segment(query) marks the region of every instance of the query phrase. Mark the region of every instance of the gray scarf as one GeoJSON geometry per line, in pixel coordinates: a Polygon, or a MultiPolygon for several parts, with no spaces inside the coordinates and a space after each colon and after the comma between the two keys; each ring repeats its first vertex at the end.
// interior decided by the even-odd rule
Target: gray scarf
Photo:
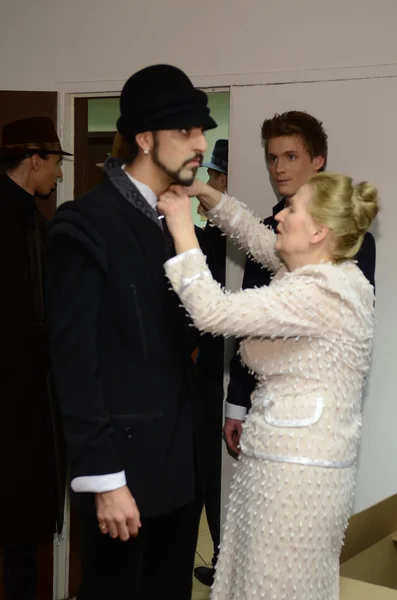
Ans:
{"type": "Polygon", "coordinates": [[[110,157],[105,160],[104,169],[111,182],[121,195],[131,204],[141,212],[148,218],[152,220],[158,227],[162,228],[157,211],[152,208],[126,174],[122,168],[122,163],[120,160],[110,157]]]}

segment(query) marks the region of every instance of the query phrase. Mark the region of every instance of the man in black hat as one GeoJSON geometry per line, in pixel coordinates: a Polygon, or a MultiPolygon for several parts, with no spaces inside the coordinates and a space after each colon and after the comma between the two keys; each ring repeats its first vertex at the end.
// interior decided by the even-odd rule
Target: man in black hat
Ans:
{"type": "Polygon", "coordinates": [[[207,168],[209,178],[207,184],[223,193],[227,193],[228,179],[228,139],[219,139],[215,144],[211,156],[210,161],[203,163],[203,167],[207,168]]]}
{"type": "MultiPolygon", "coordinates": [[[[228,183],[228,139],[219,139],[215,144],[212,152],[210,161],[203,163],[202,167],[207,168],[208,176],[208,185],[223,193],[227,193],[228,183]]],[[[211,260],[212,266],[211,270],[214,277],[220,284],[225,285],[226,237],[221,234],[219,229],[207,223],[205,229],[207,235],[211,242],[211,260]]]]}
{"type": "MultiPolygon", "coordinates": [[[[194,573],[197,579],[205,585],[211,586],[213,582],[220,541],[221,483],[222,443],[223,399],[224,353],[224,339],[220,337],[215,337],[210,334],[204,334],[201,339],[197,362],[200,398],[203,403],[206,415],[206,450],[205,471],[207,475],[204,493],[204,499],[207,519],[214,549],[212,561],[212,567],[200,566],[195,568],[194,573]]],[[[223,193],[227,192],[228,182],[228,139],[221,139],[216,142],[209,162],[202,165],[208,169],[208,184],[215,189],[223,193]]],[[[222,235],[220,229],[207,223],[205,229],[211,248],[209,266],[214,278],[223,286],[225,285],[226,237],[222,235]]]]}
{"type": "Polygon", "coordinates": [[[64,154],[52,121],[42,116],[11,122],[3,128],[0,161],[5,171],[0,177],[0,268],[2,283],[0,298],[1,349],[0,374],[0,472],[2,483],[0,498],[0,543],[3,547],[3,580],[6,600],[34,599],[37,580],[37,545],[52,540],[56,529],[56,519],[61,528],[63,505],[61,511],[57,504],[54,443],[49,399],[47,390],[48,346],[43,296],[43,283],[45,275],[44,245],[46,232],[46,219],[36,210],[35,195],[47,196],[56,185],[57,179],[62,177],[61,161],[64,154]]]}
{"type": "Polygon", "coordinates": [[[81,516],[82,580],[78,600],[118,598],[157,600],[161,597],[190,600],[195,549],[202,506],[200,452],[205,423],[194,400],[194,367],[191,354],[198,341],[165,277],[163,264],[175,251],[164,222],[157,212],[157,197],[173,183],[191,185],[206,149],[204,131],[217,126],[209,114],[206,93],[195,89],[183,71],[169,65],[157,65],[140,70],[127,81],[121,94],[118,130],[130,146],[130,159],[124,164],[113,158],[106,160],[104,182],[79,199],[61,206],[50,228],[48,248],[48,302],[52,379],[63,417],[71,474],[72,495],[81,516]],[[179,565],[179,580],[175,586],[175,565],[179,565]]]}

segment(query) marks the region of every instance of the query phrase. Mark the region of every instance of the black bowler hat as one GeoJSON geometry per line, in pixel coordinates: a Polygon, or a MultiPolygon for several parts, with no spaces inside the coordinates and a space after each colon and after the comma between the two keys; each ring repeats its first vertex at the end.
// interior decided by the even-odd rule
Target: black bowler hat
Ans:
{"type": "Polygon", "coordinates": [[[0,156],[10,156],[19,155],[27,153],[43,152],[49,154],[57,154],[71,156],[70,153],[63,151],[53,122],[50,118],[38,116],[19,120],[11,122],[3,126],[2,135],[2,144],[0,148],[0,156]]]}
{"type": "Polygon", "coordinates": [[[194,88],[190,80],[184,72],[177,68],[169,65],[155,65],[143,69],[131,76],[123,88],[120,99],[120,111],[121,115],[117,123],[118,130],[129,143],[134,142],[136,134],[148,131],[154,131],[176,129],[188,129],[194,127],[202,127],[207,130],[217,127],[216,122],[212,119],[208,105],[208,98],[206,93],[194,88]]]}
{"type": "Polygon", "coordinates": [[[210,162],[202,164],[202,166],[222,173],[228,175],[228,139],[219,139],[215,144],[211,157],[210,162]]]}

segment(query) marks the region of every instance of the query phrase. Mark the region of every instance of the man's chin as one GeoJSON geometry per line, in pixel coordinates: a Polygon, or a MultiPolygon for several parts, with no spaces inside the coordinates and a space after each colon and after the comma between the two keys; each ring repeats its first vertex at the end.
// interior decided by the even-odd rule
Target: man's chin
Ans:
{"type": "Polygon", "coordinates": [[[276,185],[277,192],[278,192],[280,196],[289,197],[293,196],[296,192],[288,182],[287,184],[283,185],[276,185]]]}
{"type": "Polygon", "coordinates": [[[175,182],[176,183],[183,186],[188,187],[192,185],[195,179],[196,173],[190,173],[190,175],[184,175],[180,174],[176,177],[175,182]]]}
{"type": "Polygon", "coordinates": [[[49,198],[52,194],[52,193],[56,191],[56,186],[49,191],[47,192],[44,191],[36,192],[35,195],[37,197],[44,200],[49,198]]]}

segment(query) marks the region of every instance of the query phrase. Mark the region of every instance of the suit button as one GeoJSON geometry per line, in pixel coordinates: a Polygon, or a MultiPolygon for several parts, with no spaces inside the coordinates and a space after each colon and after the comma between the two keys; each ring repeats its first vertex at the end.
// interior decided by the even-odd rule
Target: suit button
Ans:
{"type": "Polygon", "coordinates": [[[127,439],[131,439],[133,436],[134,431],[133,430],[131,427],[127,427],[125,430],[124,434],[127,439]]]}

